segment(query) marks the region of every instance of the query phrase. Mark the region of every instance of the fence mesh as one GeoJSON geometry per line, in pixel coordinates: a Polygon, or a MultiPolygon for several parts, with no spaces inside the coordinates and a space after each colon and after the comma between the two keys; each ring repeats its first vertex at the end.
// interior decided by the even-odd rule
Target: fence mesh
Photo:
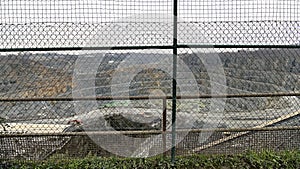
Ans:
{"type": "Polygon", "coordinates": [[[299,26],[299,2],[295,1],[191,1],[178,1],[178,23],[173,20],[173,1],[131,1],[127,0],[113,1],[108,0],[100,1],[10,1],[2,0],[0,6],[0,93],[0,159],[24,159],[37,160],[44,159],[56,154],[66,154],[73,157],[82,157],[91,153],[101,156],[122,156],[145,157],[164,153],[168,156],[172,143],[172,105],[174,48],[177,50],[177,73],[176,135],[175,139],[177,155],[185,155],[194,153],[221,154],[232,154],[251,150],[260,151],[264,149],[281,150],[290,150],[299,149],[299,131],[300,51],[298,47],[300,39],[299,26]],[[174,26],[177,26],[177,44],[173,47],[174,37],[174,26]]]}

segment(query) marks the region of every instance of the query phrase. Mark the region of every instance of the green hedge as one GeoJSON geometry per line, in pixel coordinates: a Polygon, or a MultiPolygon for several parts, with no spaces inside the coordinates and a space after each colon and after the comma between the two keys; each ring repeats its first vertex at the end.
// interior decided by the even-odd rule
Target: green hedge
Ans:
{"type": "Polygon", "coordinates": [[[0,168],[16,168],[29,169],[33,168],[40,169],[91,169],[106,168],[110,169],[115,168],[128,169],[159,168],[159,169],[164,168],[220,168],[224,169],[229,168],[268,168],[272,169],[277,168],[300,168],[300,151],[289,151],[277,153],[268,151],[258,153],[252,152],[248,152],[243,154],[226,156],[224,155],[212,155],[208,156],[202,155],[182,156],[176,158],[176,166],[174,167],[170,162],[170,158],[157,157],[153,157],[144,159],[132,158],[116,158],[118,157],[105,158],[92,156],[88,156],[80,159],[68,158],[62,155],[57,155],[52,157],[45,161],[1,161],[0,168]]]}

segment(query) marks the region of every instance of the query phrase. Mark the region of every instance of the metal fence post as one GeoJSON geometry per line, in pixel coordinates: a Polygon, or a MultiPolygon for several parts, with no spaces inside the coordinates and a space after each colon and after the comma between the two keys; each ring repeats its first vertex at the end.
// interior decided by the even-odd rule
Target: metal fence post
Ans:
{"type": "Polygon", "coordinates": [[[166,154],[166,132],[167,122],[166,124],[167,118],[167,107],[166,98],[163,98],[163,109],[162,124],[162,129],[163,135],[162,133],[163,148],[163,155],[165,158],[166,154]]]}
{"type": "Polygon", "coordinates": [[[177,0],[174,0],[173,9],[173,70],[172,89],[172,140],[171,157],[171,161],[174,166],[175,162],[175,156],[176,150],[175,146],[176,132],[176,100],[177,98],[176,93],[177,81],[176,83],[177,73],[177,32],[177,6],[178,8],[177,0]]]}

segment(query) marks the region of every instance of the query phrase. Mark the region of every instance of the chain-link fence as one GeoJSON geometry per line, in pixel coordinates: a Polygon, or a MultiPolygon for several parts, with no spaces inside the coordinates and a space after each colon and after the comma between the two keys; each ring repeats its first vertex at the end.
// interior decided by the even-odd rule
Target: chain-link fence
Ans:
{"type": "Polygon", "coordinates": [[[300,79],[300,55],[299,44],[300,40],[299,1],[223,1],[219,0],[207,1],[131,1],[127,0],[81,1],[70,0],[58,1],[4,1],[0,3],[0,70],[0,149],[0,159],[27,159],[36,160],[48,158],[56,154],[63,154],[74,157],[81,157],[87,155],[145,157],[161,154],[170,155],[182,155],[197,153],[214,154],[231,154],[252,150],[259,151],[269,148],[276,151],[299,149],[300,79]]]}

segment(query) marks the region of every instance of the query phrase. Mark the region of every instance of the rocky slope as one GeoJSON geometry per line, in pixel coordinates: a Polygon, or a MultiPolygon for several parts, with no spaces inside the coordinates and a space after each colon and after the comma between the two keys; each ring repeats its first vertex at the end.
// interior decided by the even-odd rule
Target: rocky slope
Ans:
{"type": "MultiPolygon", "coordinates": [[[[257,93],[296,92],[300,90],[300,50],[294,49],[264,49],[253,51],[242,50],[238,52],[231,52],[224,49],[218,55],[224,70],[226,80],[226,84],[214,84],[217,85],[226,85],[227,89],[226,92],[230,94],[257,93]]],[[[1,56],[0,63],[1,72],[0,73],[0,94],[2,98],[26,98],[49,97],[72,97],[72,79],[77,57],[84,57],[89,56],[84,54],[79,56],[78,55],[51,53],[29,54],[31,53],[21,53],[17,55],[13,54],[9,55],[1,56]]],[[[65,117],[71,117],[76,114],[81,114],[86,112],[75,112],[73,102],[1,102],[1,116],[6,118],[10,121],[30,121],[38,121],[42,119],[55,119],[65,117]]],[[[99,96],[106,96],[111,94],[111,89],[113,77],[120,71],[125,76],[133,73],[132,67],[120,69],[120,64],[127,59],[131,57],[135,57],[136,64],[145,64],[155,62],[160,57],[167,56],[163,54],[123,53],[119,54],[107,53],[99,65],[95,79],[96,93],[99,96]]],[[[226,117],[234,123],[239,123],[241,122],[234,122],[233,116],[247,114],[247,116],[253,116],[253,119],[271,119],[281,115],[280,114],[266,115],[263,110],[270,109],[276,110],[288,108],[296,106],[288,97],[277,97],[273,98],[268,97],[264,98],[241,98],[227,99],[225,107],[226,117]]],[[[135,72],[135,75],[128,84],[129,88],[129,95],[135,96],[142,95],[151,95],[155,91],[161,91],[167,95],[171,95],[171,88],[172,84],[170,72],[160,69],[151,68],[135,72]]],[[[179,53],[179,58],[186,64],[196,80],[199,92],[203,94],[210,94],[212,81],[204,65],[199,57],[193,54],[183,53],[179,53]]],[[[197,113],[202,112],[209,112],[210,99],[202,99],[194,102],[200,107],[195,111],[187,104],[178,109],[182,110],[180,111],[197,113]]],[[[151,101],[137,102],[132,101],[133,107],[158,108],[162,104],[151,101]]],[[[110,104],[114,101],[99,102],[100,107],[110,104]]],[[[116,80],[114,85],[124,85],[122,80],[116,80]]],[[[250,117],[242,125],[249,125],[254,122],[249,121],[250,117]]],[[[197,114],[195,117],[201,119],[202,116],[197,114]]],[[[184,93],[179,85],[178,91],[184,93]]],[[[120,91],[120,96],[123,93],[128,91],[120,91]]],[[[52,123],[58,123],[58,121],[53,120],[52,123]]],[[[190,80],[186,78],[186,83],[190,80]]],[[[238,124],[232,124],[233,127],[238,124]]]]}

